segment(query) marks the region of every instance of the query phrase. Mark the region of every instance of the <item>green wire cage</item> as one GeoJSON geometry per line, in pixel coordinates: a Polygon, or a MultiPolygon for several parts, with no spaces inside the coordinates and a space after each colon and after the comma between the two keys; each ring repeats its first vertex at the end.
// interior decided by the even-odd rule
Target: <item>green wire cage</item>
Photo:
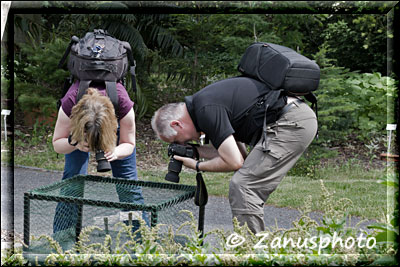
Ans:
{"type": "Polygon", "coordinates": [[[181,210],[190,211],[198,224],[198,229],[202,232],[204,225],[204,207],[197,207],[193,201],[196,190],[196,186],[145,181],[134,181],[125,179],[86,175],[78,175],[71,178],[46,186],[29,191],[24,194],[24,243],[29,246],[24,248],[24,254],[48,254],[53,252],[48,242],[36,238],[42,235],[48,235],[58,242],[64,251],[71,249],[79,237],[82,229],[88,226],[96,226],[103,231],[94,231],[90,238],[90,242],[101,242],[107,233],[115,238],[119,231],[113,230],[121,223],[134,226],[141,221],[146,223],[148,227],[153,227],[159,224],[164,224],[176,230],[184,223],[191,219],[190,213],[181,210]]]}

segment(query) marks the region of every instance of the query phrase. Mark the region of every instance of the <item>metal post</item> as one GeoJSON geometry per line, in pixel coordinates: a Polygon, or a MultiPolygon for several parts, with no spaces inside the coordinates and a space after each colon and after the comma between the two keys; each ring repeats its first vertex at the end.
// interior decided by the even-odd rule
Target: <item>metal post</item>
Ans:
{"type": "Polygon", "coordinates": [[[108,234],[109,234],[109,228],[108,221],[108,217],[104,217],[104,221],[105,233],[108,234]]]}
{"type": "Polygon", "coordinates": [[[5,134],[5,141],[7,141],[7,131],[6,120],[6,116],[4,116],[4,126],[5,132],[4,130],[5,134]]]}
{"type": "MultiPolygon", "coordinates": [[[[23,240],[24,238],[24,244],[27,246],[29,246],[30,240],[30,204],[29,194],[28,193],[24,193],[24,225],[23,223],[24,231],[23,230],[24,234],[23,240]]],[[[25,250],[25,247],[24,248],[25,250]]]]}
{"type": "MultiPolygon", "coordinates": [[[[76,234],[76,242],[80,241],[79,240],[79,236],[82,229],[83,211],[83,204],[77,204],[78,211],[77,214],[77,221],[75,230],[76,234]]],[[[77,197],[79,197],[83,198],[84,194],[84,186],[85,182],[83,179],[79,184],[77,197]]]]}
{"type": "Polygon", "coordinates": [[[1,115],[5,116],[4,117],[4,121],[5,135],[5,141],[7,141],[7,131],[6,120],[6,116],[10,115],[11,111],[12,110],[9,110],[3,109],[1,113],[1,115]]]}
{"type": "Polygon", "coordinates": [[[82,229],[82,222],[83,206],[82,204],[78,204],[77,206],[78,210],[77,215],[77,221],[75,230],[76,234],[76,242],[80,241],[79,240],[79,236],[82,229]]]}
{"type": "Polygon", "coordinates": [[[153,209],[151,212],[151,227],[155,227],[157,225],[158,219],[158,214],[156,209],[153,209]]]}
{"type": "MultiPolygon", "coordinates": [[[[199,207],[199,216],[198,229],[200,232],[200,238],[203,238],[204,232],[204,225],[205,209],[205,205],[199,207]]],[[[203,245],[203,242],[200,244],[203,245]]]]}
{"type": "Polygon", "coordinates": [[[389,138],[388,145],[388,149],[387,153],[390,154],[391,143],[391,139],[392,131],[396,130],[396,126],[398,125],[395,124],[387,124],[386,130],[389,131],[389,138]]]}

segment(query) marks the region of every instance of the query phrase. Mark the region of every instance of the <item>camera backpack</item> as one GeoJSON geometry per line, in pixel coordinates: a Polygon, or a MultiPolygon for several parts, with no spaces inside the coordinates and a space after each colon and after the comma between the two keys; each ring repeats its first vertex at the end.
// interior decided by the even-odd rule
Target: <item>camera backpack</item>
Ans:
{"type": "Polygon", "coordinates": [[[317,111],[317,98],[312,92],[318,89],[320,77],[320,68],[315,62],[287,47],[271,43],[257,42],[249,46],[245,51],[238,65],[237,69],[245,76],[257,79],[266,84],[271,90],[282,90],[288,95],[297,95],[304,96],[304,98],[312,103],[312,107],[317,111]]]}
{"type": "MultiPolygon", "coordinates": [[[[62,67],[68,55],[70,55],[67,63],[68,69],[71,74],[70,78],[64,83],[64,95],[75,78],[80,81],[76,102],[80,100],[85,93],[91,82],[104,82],[107,94],[114,106],[117,115],[118,113],[118,96],[115,83],[120,82],[124,83],[124,78],[128,71],[128,66],[131,76],[132,86],[133,92],[136,92],[136,88],[135,69],[136,65],[132,53],[130,43],[119,40],[108,34],[106,30],[96,29],[92,32],[87,32],[84,37],[80,39],[76,36],[72,36],[71,40],[63,56],[58,65],[59,69],[62,67]]],[[[62,102],[59,99],[58,106],[62,102]]]]}
{"type": "Polygon", "coordinates": [[[305,95],[317,89],[319,84],[320,74],[320,68],[315,62],[289,48],[277,44],[257,42],[251,45],[247,48],[238,65],[238,71],[245,75],[259,80],[266,84],[272,89],[282,89],[290,94],[299,95],[305,95]]]}
{"type": "MultiPolygon", "coordinates": [[[[262,99],[266,106],[265,114],[269,106],[276,102],[282,91],[289,96],[304,96],[304,98],[312,103],[311,109],[315,109],[316,116],[318,117],[317,103],[317,99],[313,92],[318,88],[320,77],[320,68],[315,62],[287,47],[271,43],[257,42],[249,46],[245,51],[237,67],[238,71],[242,73],[242,76],[253,78],[258,80],[266,84],[268,88],[272,90],[266,92],[262,99]]],[[[264,119],[263,132],[265,133],[266,124],[264,119]]],[[[316,136],[318,137],[318,130],[316,136]]]]}

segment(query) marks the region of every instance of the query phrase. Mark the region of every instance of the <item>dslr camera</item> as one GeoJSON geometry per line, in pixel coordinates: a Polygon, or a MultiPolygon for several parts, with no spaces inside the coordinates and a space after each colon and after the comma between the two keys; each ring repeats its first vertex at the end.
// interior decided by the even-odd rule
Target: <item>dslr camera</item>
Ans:
{"type": "MultiPolygon", "coordinates": [[[[97,172],[106,172],[111,170],[111,166],[109,162],[107,160],[104,155],[104,151],[103,151],[100,149],[96,149],[95,154],[95,158],[98,165],[97,166],[97,172]]],[[[68,143],[73,146],[75,146],[79,143],[78,142],[74,143],[71,143],[72,137],[71,133],[68,137],[68,143]]]]}
{"type": "Polygon", "coordinates": [[[168,172],[166,175],[165,180],[176,183],[179,183],[179,174],[181,171],[183,162],[177,160],[172,157],[176,155],[184,157],[194,158],[198,159],[198,153],[196,148],[194,144],[182,145],[175,143],[171,143],[168,147],[168,156],[170,156],[170,160],[168,166],[168,172]]]}
{"type": "Polygon", "coordinates": [[[104,155],[104,151],[100,150],[97,150],[95,154],[95,156],[97,164],[97,172],[106,172],[111,170],[111,167],[110,162],[108,162],[104,155]]]}

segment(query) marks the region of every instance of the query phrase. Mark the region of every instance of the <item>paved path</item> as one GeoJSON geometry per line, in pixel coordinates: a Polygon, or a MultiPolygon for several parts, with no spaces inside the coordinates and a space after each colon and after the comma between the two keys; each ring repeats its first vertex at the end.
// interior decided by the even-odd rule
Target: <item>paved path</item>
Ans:
{"type": "MultiPolygon", "coordinates": [[[[23,230],[23,193],[35,188],[53,183],[61,180],[62,172],[56,171],[48,171],[40,169],[31,168],[17,167],[12,171],[7,168],[2,166],[1,171],[1,230],[10,230],[14,228],[16,234],[22,234],[23,230]]],[[[228,199],[222,197],[210,196],[205,212],[205,233],[216,228],[220,228],[226,231],[233,229],[231,219],[231,212],[228,199]]],[[[292,228],[291,222],[298,219],[300,213],[296,209],[282,208],[266,205],[264,207],[265,217],[264,217],[266,225],[270,227],[275,227],[276,223],[281,228],[292,228]]],[[[314,212],[309,216],[318,221],[322,217],[322,213],[314,212]]],[[[360,220],[357,218],[352,218],[352,225],[355,225],[360,220]]],[[[360,227],[364,228],[372,222],[363,222],[360,227]]]]}

